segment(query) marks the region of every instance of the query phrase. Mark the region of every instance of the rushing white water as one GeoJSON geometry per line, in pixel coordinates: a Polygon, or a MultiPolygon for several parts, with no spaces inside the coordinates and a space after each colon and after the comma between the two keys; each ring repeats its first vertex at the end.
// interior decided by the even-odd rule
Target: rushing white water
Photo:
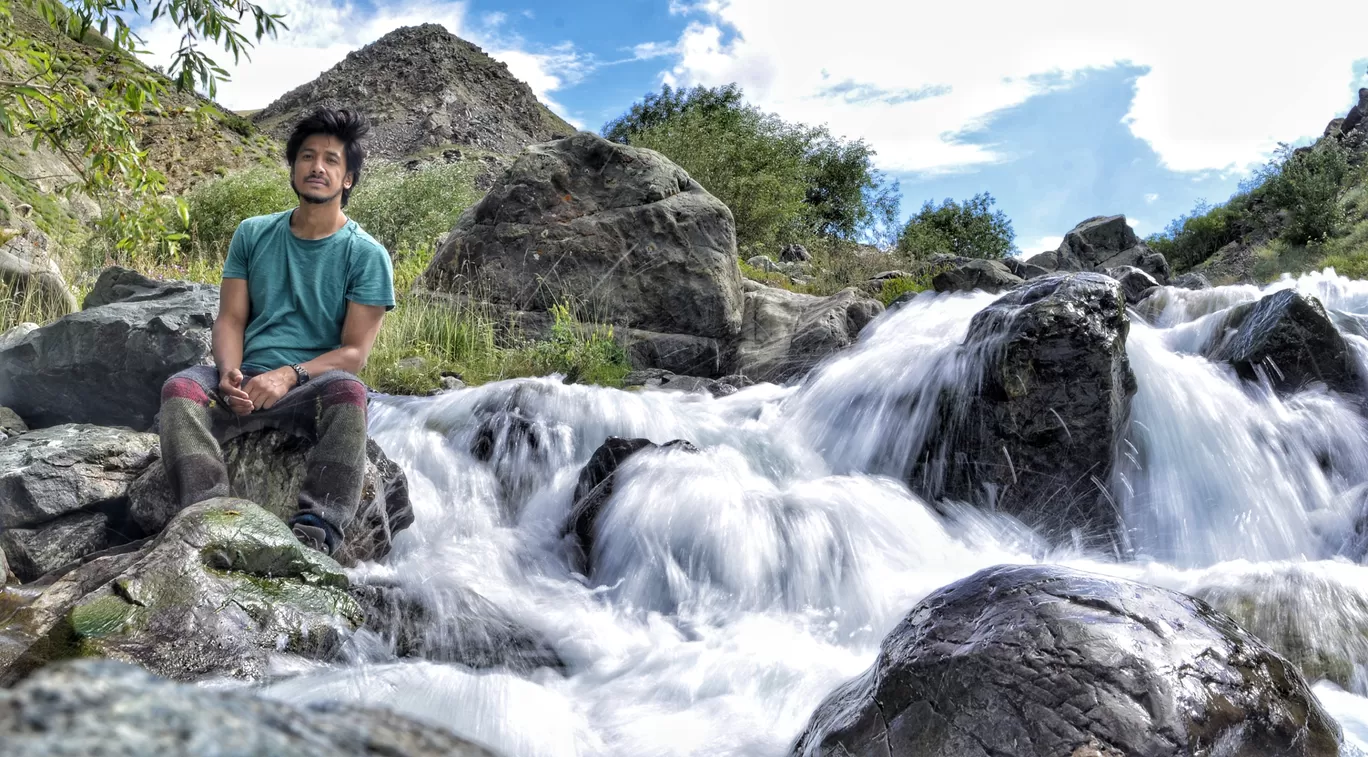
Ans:
{"type": "MultiPolygon", "coordinates": [[[[1345,688],[1321,681],[1316,694],[1345,728],[1347,744],[1368,749],[1368,571],[1350,538],[1368,483],[1368,425],[1348,403],[1321,390],[1280,398],[1196,354],[1218,325],[1221,310],[1289,286],[1321,297],[1349,335],[1368,313],[1368,284],[1319,273],[1270,286],[1163,292],[1150,325],[1135,317],[1127,348],[1139,383],[1130,431],[1113,484],[1135,555],[1127,560],[1053,550],[1014,521],[965,509],[950,517],[938,514],[901,484],[936,421],[936,403],[945,390],[978,380],[956,349],[973,315],[995,299],[988,295],[923,295],[870,326],[860,344],[823,366],[802,387],[757,386],[727,397],[562,385],[555,378],[502,382],[426,399],[382,398],[372,405],[371,434],[408,473],[417,523],[398,537],[389,565],[358,568],[357,578],[386,578],[438,595],[444,586],[475,589],[520,623],[544,634],[567,665],[565,676],[544,669],[529,676],[357,653],[358,665],[312,667],[282,660],[282,671],[297,674],[266,687],[266,695],[298,700],[340,699],[388,706],[448,727],[509,755],[783,755],[825,694],[872,663],[882,636],[928,592],[992,564],[1050,561],[1157,584],[1202,596],[1276,601],[1288,611],[1266,618],[1269,627],[1318,639],[1355,673],[1345,688]],[[577,574],[560,537],[579,469],[609,435],[692,441],[700,453],[656,449],[629,458],[598,527],[595,582],[577,574]]],[[[1368,340],[1353,334],[1355,349],[1368,356],[1368,340]]]]}

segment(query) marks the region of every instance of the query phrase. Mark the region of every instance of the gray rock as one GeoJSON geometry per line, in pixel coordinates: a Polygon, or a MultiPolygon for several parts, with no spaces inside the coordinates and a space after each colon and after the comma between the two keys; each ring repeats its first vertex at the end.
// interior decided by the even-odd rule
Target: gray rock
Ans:
{"type": "Polygon", "coordinates": [[[418,356],[414,356],[402,359],[396,362],[396,368],[403,370],[409,370],[413,371],[422,370],[426,367],[427,361],[423,358],[418,356]]]}
{"type": "MultiPolygon", "coordinates": [[[[306,472],[306,457],[312,446],[311,441],[279,431],[272,430],[241,435],[228,441],[223,448],[232,495],[256,503],[279,518],[287,519],[298,510],[297,496],[306,472]]],[[[333,557],[342,564],[349,566],[365,560],[382,561],[391,551],[393,536],[413,523],[414,518],[404,473],[372,439],[367,441],[368,461],[364,478],[362,499],[355,518],[344,530],[342,546],[333,557]]],[[[129,510],[134,522],[146,533],[158,533],[181,509],[174,499],[161,461],[157,460],[146,468],[129,490],[129,510]]]]}
{"type": "Polygon", "coordinates": [[[494,757],[491,752],[437,727],[408,719],[389,711],[334,704],[297,706],[284,702],[264,699],[242,691],[215,690],[165,681],[127,664],[102,660],[82,660],[60,664],[41,671],[12,690],[0,691],[0,729],[7,735],[0,743],[0,757],[54,757],[69,755],[199,757],[312,757],[321,754],[355,757],[494,757]]]}
{"type": "Polygon", "coordinates": [[[628,458],[645,449],[671,449],[692,453],[698,451],[689,441],[673,440],[663,445],[658,445],[646,439],[609,437],[595,451],[578,475],[570,513],[560,534],[569,541],[572,561],[577,569],[586,575],[591,573],[594,559],[594,542],[597,519],[614,491],[616,472],[628,458]]]}
{"type": "Polygon", "coordinates": [[[789,263],[806,263],[812,261],[812,256],[805,246],[798,244],[787,244],[781,250],[779,256],[780,262],[789,263]]]}
{"type": "Polygon", "coordinates": [[[1170,280],[1170,286],[1191,290],[1198,290],[1209,289],[1212,285],[1202,274],[1194,272],[1188,272],[1175,277],[1170,280]]]}
{"type": "Polygon", "coordinates": [[[1135,304],[1141,301],[1160,285],[1146,272],[1132,266],[1122,266],[1106,270],[1106,274],[1120,283],[1127,303],[1135,304]]]}
{"type": "Polygon", "coordinates": [[[1206,350],[1209,359],[1230,362],[1242,379],[1255,380],[1264,374],[1278,392],[1295,392],[1314,382],[1322,382],[1332,390],[1354,396],[1363,395],[1363,379],[1353,352],[1328,315],[1318,299],[1290,290],[1284,290],[1265,296],[1256,303],[1249,303],[1230,309],[1223,332],[1206,350]]]}
{"type": "Polygon", "coordinates": [[[722,369],[723,346],[717,339],[679,334],[671,334],[624,328],[614,330],[615,337],[626,353],[631,367],[639,369],[655,368],[689,376],[712,377],[719,375],[722,369]]]}
{"type": "Polygon", "coordinates": [[[12,410],[6,407],[0,407],[0,442],[27,433],[29,429],[22,419],[12,410]]]}
{"type": "Polygon", "coordinates": [[[1012,274],[1024,280],[1028,280],[1034,278],[1045,275],[1051,272],[1045,268],[1025,261],[1018,257],[1010,256],[1001,260],[1012,274]]]}
{"type": "Polygon", "coordinates": [[[217,296],[217,287],[201,283],[173,280],[154,280],[132,269],[115,266],[104,270],[84,300],[83,310],[121,302],[145,302],[162,299],[193,292],[210,292],[217,296]]]}
{"type": "Polygon", "coordinates": [[[34,528],[66,515],[89,510],[126,498],[131,483],[157,458],[160,439],[155,435],[97,426],[72,424],[33,431],[0,444],[0,528],[34,528]]]}
{"type": "Polygon", "coordinates": [[[758,255],[752,257],[746,261],[749,266],[758,270],[769,272],[781,272],[782,270],[778,263],[765,255],[758,255]]]}
{"type": "Polygon", "coordinates": [[[0,335],[0,351],[6,350],[11,346],[16,344],[33,331],[39,328],[38,323],[25,322],[17,325],[0,335]]]}
{"type": "Polygon", "coordinates": [[[110,657],[136,663],[157,674],[183,681],[211,676],[257,677],[263,674],[270,654],[281,652],[326,659],[334,657],[344,639],[362,623],[364,612],[347,593],[348,581],[337,562],[300,544],[281,520],[246,500],[219,498],[200,503],[179,513],[161,534],[134,553],[94,558],[57,578],[7,620],[0,635],[0,680],[55,658],[77,654],[110,657]]]}
{"type": "Polygon", "coordinates": [[[1123,755],[1182,757],[1199,754],[1333,757],[1339,754],[1340,731],[1293,665],[1207,604],[1172,591],[1055,566],[998,566],[936,591],[916,606],[884,640],[878,658],[868,672],[842,686],[819,707],[792,751],[794,755],[957,757],[1116,757],[1123,755]]]}
{"type": "Polygon", "coordinates": [[[995,293],[1014,288],[1023,283],[1023,279],[1013,274],[1003,261],[943,256],[937,256],[930,263],[940,269],[933,277],[932,284],[936,292],[966,292],[979,290],[995,293]]]}
{"type": "Polygon", "coordinates": [[[43,313],[62,315],[76,310],[75,298],[70,292],[58,266],[56,250],[45,233],[35,228],[30,228],[12,236],[0,246],[0,286],[7,297],[43,313]]]}
{"type": "Polygon", "coordinates": [[[468,589],[417,589],[395,585],[361,584],[352,586],[350,592],[366,612],[365,628],[377,633],[395,656],[421,658],[437,662],[460,664],[476,669],[503,668],[519,674],[527,674],[542,667],[563,671],[565,665],[545,637],[513,619],[499,607],[478,593],[468,589]]]}
{"type": "Polygon", "coordinates": [[[706,379],[694,376],[679,375],[662,369],[647,369],[630,372],[623,380],[624,388],[640,387],[646,389],[657,389],[669,391],[698,392],[706,392],[716,397],[728,396],[755,383],[746,377],[739,375],[728,376],[717,379],[706,379]]]}
{"type": "Polygon", "coordinates": [[[484,199],[465,212],[419,282],[427,289],[465,294],[514,310],[546,311],[559,302],[581,302],[594,321],[642,330],[729,340],[739,332],[742,312],[740,271],[737,265],[734,223],[730,211],[677,166],[655,151],[611,143],[591,134],[583,133],[526,149],[484,199]]]}
{"type": "Polygon", "coordinates": [[[0,592],[5,587],[18,580],[13,574],[9,567],[8,561],[3,549],[0,549],[0,592]]]}
{"type": "Polygon", "coordinates": [[[824,359],[854,343],[863,327],[883,312],[883,306],[851,287],[828,297],[820,297],[760,286],[745,294],[745,314],[740,337],[735,348],[731,373],[741,374],[755,381],[782,382],[800,378],[824,359]]]}
{"type": "Polygon", "coordinates": [[[447,392],[456,391],[465,388],[466,384],[460,379],[454,376],[445,375],[440,378],[441,392],[447,392]]]}
{"type": "MultiPolygon", "coordinates": [[[[92,423],[107,426],[126,426],[140,431],[150,428],[159,409],[161,386],[168,377],[184,368],[210,362],[210,332],[219,302],[215,287],[170,292],[165,296],[105,304],[68,315],[41,327],[0,350],[0,404],[10,407],[35,428],[67,423],[92,423]]],[[[101,277],[123,275],[112,268],[101,277]]]]}
{"type": "Polygon", "coordinates": [[[110,515],[100,511],[81,511],[60,517],[35,528],[6,528],[0,531],[0,547],[9,558],[13,574],[20,582],[31,582],[52,571],[126,540],[112,528],[110,515]]]}
{"type": "Polygon", "coordinates": [[[1122,215],[1112,216],[1100,216],[1087,219],[1066,234],[1059,248],[1054,254],[1054,266],[1045,265],[1048,261],[1037,256],[1027,262],[1052,270],[1086,271],[1103,272],[1108,269],[1131,266],[1141,269],[1161,284],[1167,283],[1171,272],[1168,264],[1162,255],[1151,250],[1141,242],[1122,215]]]}
{"type": "Polygon", "coordinates": [[[1124,348],[1129,326],[1120,284],[1098,273],[1057,274],[1036,279],[1007,294],[973,317],[964,346],[982,368],[982,381],[962,388],[964,395],[952,401],[950,421],[936,438],[929,469],[913,473],[913,486],[932,481],[930,496],[977,502],[1018,517],[1053,539],[1068,542],[1076,535],[1110,540],[1119,522],[1106,490],[1117,447],[1129,421],[1130,398],[1138,388],[1124,348]]]}

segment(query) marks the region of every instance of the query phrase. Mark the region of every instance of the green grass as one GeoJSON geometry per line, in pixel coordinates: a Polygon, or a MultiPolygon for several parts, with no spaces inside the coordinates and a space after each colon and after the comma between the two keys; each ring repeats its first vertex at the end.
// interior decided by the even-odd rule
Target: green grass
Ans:
{"type": "Polygon", "coordinates": [[[931,276],[924,274],[916,276],[901,277],[885,280],[882,285],[878,298],[885,307],[889,306],[892,302],[907,293],[918,293],[931,289],[931,276]]]}

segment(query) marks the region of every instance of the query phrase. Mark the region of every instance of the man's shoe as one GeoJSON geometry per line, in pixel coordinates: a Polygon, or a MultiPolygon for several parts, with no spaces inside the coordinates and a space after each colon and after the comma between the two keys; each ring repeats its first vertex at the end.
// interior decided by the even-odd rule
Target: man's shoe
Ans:
{"type": "Polygon", "coordinates": [[[326,532],[324,528],[303,523],[295,523],[292,528],[293,535],[304,545],[330,556],[331,552],[326,540],[326,532]]]}

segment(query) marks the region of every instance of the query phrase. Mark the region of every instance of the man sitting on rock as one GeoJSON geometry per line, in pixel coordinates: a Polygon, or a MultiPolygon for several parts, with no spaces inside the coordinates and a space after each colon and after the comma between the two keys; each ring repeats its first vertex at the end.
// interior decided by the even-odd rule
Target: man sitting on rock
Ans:
{"type": "Polygon", "coordinates": [[[229,493],[228,475],[219,444],[239,435],[272,427],[313,439],[295,514],[288,520],[300,542],[331,555],[336,551],[361,499],[366,461],[366,388],[354,375],[364,366],[386,312],[394,307],[393,274],[387,250],[341,211],[360,177],[365,152],[361,141],[369,129],[363,115],[345,110],[320,109],[299,123],[287,142],[286,155],[299,205],[283,212],[246,219],[235,230],[223,272],[219,311],[211,333],[214,365],[193,367],[168,378],[162,389],[160,430],[163,459],[173,491],[181,507],[229,493]]]}

